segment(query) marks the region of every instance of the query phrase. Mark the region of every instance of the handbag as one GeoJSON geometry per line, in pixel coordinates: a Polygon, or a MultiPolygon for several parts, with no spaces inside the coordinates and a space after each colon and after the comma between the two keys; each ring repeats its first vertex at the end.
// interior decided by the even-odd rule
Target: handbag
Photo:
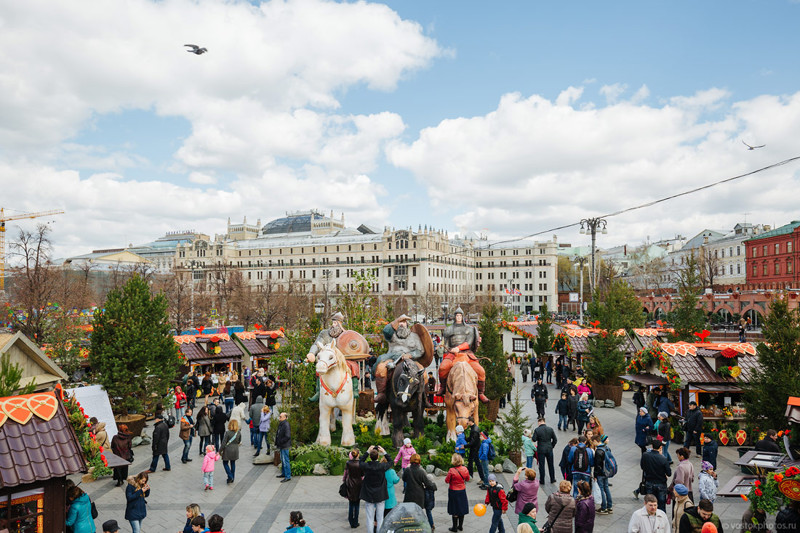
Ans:
{"type": "Polygon", "coordinates": [[[516,502],[518,495],[517,491],[512,487],[506,495],[507,501],[511,503],[516,502]]]}
{"type": "Polygon", "coordinates": [[[547,520],[540,530],[540,533],[551,533],[554,523],[558,518],[563,510],[567,505],[562,505],[552,522],[549,520],[547,520]]]}
{"type": "Polygon", "coordinates": [[[344,498],[347,498],[348,496],[346,484],[343,481],[340,485],[339,490],[339,495],[344,498]]]}
{"type": "Polygon", "coordinates": [[[94,502],[92,500],[91,505],[91,515],[93,519],[96,519],[99,515],[98,511],[94,502]]]}

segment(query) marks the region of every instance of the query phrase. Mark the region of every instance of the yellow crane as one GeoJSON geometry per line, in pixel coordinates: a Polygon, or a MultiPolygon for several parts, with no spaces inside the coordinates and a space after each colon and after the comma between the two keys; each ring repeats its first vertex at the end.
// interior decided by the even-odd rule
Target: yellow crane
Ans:
{"type": "Polygon", "coordinates": [[[0,208],[0,294],[4,293],[5,285],[5,277],[6,253],[5,242],[6,222],[21,219],[31,219],[50,215],[63,214],[64,210],[54,210],[19,214],[6,217],[4,213],[4,208],[0,208]]]}

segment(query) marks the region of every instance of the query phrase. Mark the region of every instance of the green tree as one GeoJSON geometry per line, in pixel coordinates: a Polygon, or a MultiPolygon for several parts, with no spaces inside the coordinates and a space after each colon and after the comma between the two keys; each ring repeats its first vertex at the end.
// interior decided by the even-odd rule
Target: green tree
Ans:
{"type": "Polygon", "coordinates": [[[172,338],[168,312],[168,302],[163,294],[151,295],[148,284],[138,275],[134,275],[123,287],[111,291],[108,295],[103,309],[98,309],[95,313],[89,360],[97,381],[107,390],[115,409],[125,414],[129,411],[141,411],[152,406],[153,398],[159,399],[165,397],[170,382],[176,377],[180,362],[178,347],[172,338]]]}
{"type": "Polygon", "coordinates": [[[35,391],[36,386],[34,381],[23,387],[19,386],[23,376],[23,371],[20,365],[15,363],[13,365],[10,361],[10,354],[4,354],[0,359],[0,397],[11,396],[17,394],[29,394],[35,391]]]}
{"type": "Polygon", "coordinates": [[[545,357],[545,352],[553,350],[552,346],[555,335],[552,326],[552,318],[548,309],[547,304],[543,304],[539,313],[537,329],[537,334],[533,343],[533,349],[537,357],[545,357]]]}
{"type": "MultiPolygon", "coordinates": [[[[364,334],[379,333],[380,330],[378,326],[380,308],[375,299],[371,295],[373,287],[378,281],[377,277],[370,273],[362,274],[356,273],[352,290],[341,292],[338,299],[339,309],[345,316],[343,327],[364,334]]],[[[391,321],[396,317],[388,316],[386,320],[391,321]]]]}
{"type": "Polygon", "coordinates": [[[508,409],[498,417],[498,425],[502,433],[502,437],[509,451],[519,453],[522,449],[522,441],[523,431],[530,426],[530,419],[523,414],[523,404],[520,400],[520,389],[516,386],[513,399],[508,405],[508,409]]]}
{"type": "Polygon", "coordinates": [[[602,385],[615,385],[619,383],[619,375],[623,373],[626,363],[624,354],[620,348],[625,337],[614,332],[617,330],[602,330],[600,334],[587,339],[588,349],[588,356],[583,359],[583,364],[587,377],[593,384],[602,385]]]}
{"type": "Polygon", "coordinates": [[[702,288],[699,266],[695,256],[692,252],[686,259],[684,266],[679,272],[678,281],[678,302],[672,313],[674,333],[671,337],[672,341],[682,341],[691,342],[695,340],[694,333],[700,331],[704,328],[706,321],[704,311],[698,308],[699,294],[702,288]]]}
{"type": "Polygon", "coordinates": [[[797,370],[800,366],[800,315],[797,310],[789,310],[786,298],[774,298],[771,304],[770,310],[763,327],[764,342],[758,345],[757,349],[759,365],[752,373],[750,381],[740,383],[745,392],[744,397],[748,421],[763,429],[773,428],[777,430],[786,425],[785,408],[789,396],[800,396],[800,382],[797,378],[797,370]]]}
{"type": "Polygon", "coordinates": [[[630,330],[644,326],[645,316],[642,311],[642,306],[637,298],[634,290],[627,282],[620,280],[612,280],[606,285],[597,288],[589,306],[589,312],[594,319],[600,322],[599,327],[614,332],[620,329],[630,330]]]}
{"type": "Polygon", "coordinates": [[[477,355],[486,373],[486,381],[485,394],[491,400],[497,400],[509,392],[512,385],[512,377],[508,371],[507,361],[502,346],[502,339],[497,323],[500,310],[496,305],[491,304],[484,307],[478,326],[481,339],[481,343],[478,349],[477,355]]]}

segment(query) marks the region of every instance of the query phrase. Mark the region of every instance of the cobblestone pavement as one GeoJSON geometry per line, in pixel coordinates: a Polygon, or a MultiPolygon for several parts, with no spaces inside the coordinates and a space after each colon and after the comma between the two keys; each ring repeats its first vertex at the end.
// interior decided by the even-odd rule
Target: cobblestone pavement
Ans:
{"type": "MultiPolygon", "coordinates": [[[[347,519],[347,502],[338,495],[339,477],[295,476],[289,483],[280,483],[276,476],[280,473],[277,467],[251,464],[252,451],[244,438],[234,484],[226,485],[224,471],[220,462],[215,473],[215,491],[203,491],[197,440],[193,444],[190,464],[180,464],[180,454],[183,444],[177,437],[177,427],[171,431],[170,445],[171,471],[152,474],[150,479],[151,495],[148,500],[148,515],[142,526],[143,533],[180,532],[185,524],[185,507],[190,503],[198,503],[206,517],[216,512],[225,518],[225,531],[229,533],[276,533],[286,530],[290,510],[301,510],[309,526],[317,533],[350,531],[347,519]]],[[[644,502],[633,499],[632,492],[642,478],[639,465],[640,451],[633,443],[635,410],[629,393],[625,393],[622,407],[614,409],[598,409],[600,420],[611,440],[611,447],[619,463],[619,473],[611,480],[614,514],[596,517],[596,531],[625,532],[632,512],[642,506],[644,502]]],[[[109,478],[82,485],[97,505],[99,512],[98,525],[109,519],[117,519],[124,533],[131,530],[124,518],[125,502],[124,486],[117,489],[109,478]]],[[[714,508],[723,520],[726,531],[735,531],[747,504],[738,498],[718,498],[714,508]]],[[[733,462],[737,458],[736,447],[720,447],[718,471],[721,486],[738,471],[733,462]]],[[[446,512],[446,487],[439,477],[437,500],[433,515],[438,532],[445,531],[452,524],[446,512]]],[[[464,523],[464,532],[486,532],[490,525],[490,512],[482,517],[468,516],[464,523]]],[[[521,398],[525,404],[525,414],[535,421],[535,408],[530,399],[531,382],[523,383],[518,372],[517,379],[521,398]]],[[[134,473],[148,469],[151,458],[149,447],[135,447],[136,459],[129,472],[134,473]]],[[[557,419],[554,413],[557,391],[550,386],[550,399],[547,405],[547,423],[555,428],[557,419]]],[[[544,501],[557,485],[544,484],[539,493],[540,525],[544,522],[544,501]]],[[[486,493],[470,482],[467,489],[471,507],[484,499],[486,493]]],[[[557,462],[563,445],[575,433],[555,430],[559,441],[555,454],[557,462]]],[[[517,520],[512,508],[505,518],[506,531],[515,531],[517,520]]],[[[511,474],[498,475],[500,483],[510,488],[511,474]]],[[[365,529],[364,508],[362,504],[360,532],[365,529]]],[[[699,458],[691,457],[696,472],[699,472],[699,458]]],[[[672,454],[677,447],[674,443],[670,450],[672,454]]],[[[397,496],[402,500],[399,487],[397,496]]]]}

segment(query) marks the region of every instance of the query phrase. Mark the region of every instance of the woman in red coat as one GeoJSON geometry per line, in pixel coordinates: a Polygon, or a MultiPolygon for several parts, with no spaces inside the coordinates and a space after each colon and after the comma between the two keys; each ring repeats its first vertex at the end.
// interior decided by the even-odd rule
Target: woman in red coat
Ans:
{"type": "Polygon", "coordinates": [[[448,505],[447,512],[452,516],[453,526],[448,530],[455,532],[461,530],[463,527],[464,516],[469,513],[469,506],[466,491],[466,483],[470,478],[468,469],[463,466],[463,458],[460,454],[454,453],[451,458],[451,466],[445,478],[445,483],[449,484],[448,497],[448,505]]]}
{"type": "Polygon", "coordinates": [[[175,386],[175,393],[176,401],[174,406],[176,411],[176,420],[179,421],[184,417],[185,411],[187,407],[187,396],[180,386],[175,386]]]}

